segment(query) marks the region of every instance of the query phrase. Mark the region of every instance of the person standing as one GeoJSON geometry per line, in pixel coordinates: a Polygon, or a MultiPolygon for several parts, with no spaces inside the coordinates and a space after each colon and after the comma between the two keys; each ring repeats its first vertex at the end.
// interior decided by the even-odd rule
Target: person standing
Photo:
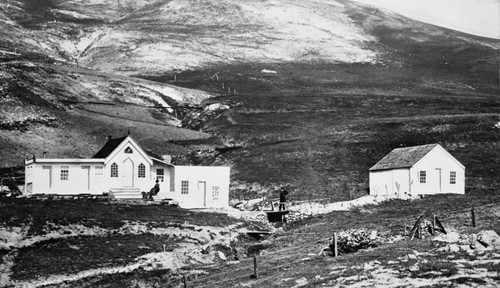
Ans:
{"type": "Polygon", "coordinates": [[[286,210],[285,204],[286,204],[288,192],[284,187],[281,187],[280,194],[280,198],[279,211],[284,210],[286,210]]]}

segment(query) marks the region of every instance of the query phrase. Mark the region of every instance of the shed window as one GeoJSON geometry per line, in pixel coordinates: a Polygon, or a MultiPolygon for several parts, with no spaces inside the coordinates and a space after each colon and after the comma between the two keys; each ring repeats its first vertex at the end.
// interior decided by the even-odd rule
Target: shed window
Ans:
{"type": "Polygon", "coordinates": [[[145,165],[141,163],[138,167],[138,178],[145,178],[145,165]]]}
{"type": "Polygon", "coordinates": [[[219,200],[219,186],[212,186],[212,194],[213,200],[219,200]]]}
{"type": "Polygon", "coordinates": [[[160,181],[160,182],[164,182],[164,169],[157,169],[156,172],[156,179],[160,181]]]}
{"type": "Polygon", "coordinates": [[[61,180],[68,180],[69,178],[69,166],[61,166],[61,180]]]}
{"type": "Polygon", "coordinates": [[[181,183],[181,194],[188,194],[189,190],[189,181],[185,180],[182,180],[181,183]]]}
{"type": "Polygon", "coordinates": [[[118,176],[118,165],[115,163],[114,162],[111,166],[110,175],[113,178],[117,178],[118,176]]]}
{"type": "Polygon", "coordinates": [[[450,184],[456,184],[456,171],[450,171],[450,184]]]}
{"type": "Polygon", "coordinates": [[[422,183],[426,183],[426,171],[419,171],[419,182],[422,183]]]}

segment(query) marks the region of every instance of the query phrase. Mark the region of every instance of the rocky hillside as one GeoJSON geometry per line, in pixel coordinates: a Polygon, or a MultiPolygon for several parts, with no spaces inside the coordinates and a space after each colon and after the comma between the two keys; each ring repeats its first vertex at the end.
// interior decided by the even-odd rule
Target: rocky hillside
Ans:
{"type": "Polygon", "coordinates": [[[246,1],[88,0],[65,1],[7,0],[0,3],[0,121],[1,167],[22,166],[22,158],[44,150],[59,157],[85,157],[91,155],[104,141],[106,135],[121,135],[130,131],[141,144],[159,154],[191,154],[200,163],[223,163],[233,166],[233,197],[248,197],[273,189],[278,185],[289,185],[295,196],[315,198],[328,197],[343,199],[366,193],[367,169],[395,147],[439,142],[467,166],[470,187],[494,187],[500,179],[498,148],[500,135],[495,127],[500,109],[497,56],[500,46],[495,39],[474,36],[408,19],[389,11],[346,0],[329,1],[267,0],[250,2],[246,1]],[[206,153],[193,153],[195,149],[209,149],[224,148],[206,153]],[[216,113],[211,107],[225,107],[216,113]]]}
{"type": "Polygon", "coordinates": [[[184,153],[188,150],[164,143],[170,140],[208,139],[209,135],[180,128],[179,107],[197,105],[214,95],[209,93],[146,80],[97,71],[81,65],[79,57],[98,35],[108,28],[105,23],[115,20],[144,4],[136,0],[125,5],[110,3],[95,3],[91,5],[72,6],[73,10],[66,10],[63,1],[5,1],[0,4],[0,59],[0,141],[3,146],[1,167],[22,165],[22,159],[45,150],[54,157],[87,157],[95,152],[104,141],[105,134],[119,136],[131,131],[140,142],[149,142],[149,148],[161,153],[184,153]],[[99,11],[99,5],[107,5],[102,15],[97,15],[92,11],[99,11]],[[110,11],[108,7],[115,7],[117,11],[110,11]]]}

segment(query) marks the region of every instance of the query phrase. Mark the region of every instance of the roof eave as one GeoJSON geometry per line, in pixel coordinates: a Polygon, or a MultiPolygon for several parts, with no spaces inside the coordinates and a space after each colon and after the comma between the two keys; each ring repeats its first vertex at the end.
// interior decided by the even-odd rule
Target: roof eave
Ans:
{"type": "Polygon", "coordinates": [[[411,166],[400,166],[396,167],[380,168],[373,168],[373,167],[369,169],[370,172],[379,171],[393,170],[398,169],[409,169],[413,167],[413,165],[411,166]]]}
{"type": "Polygon", "coordinates": [[[163,164],[171,167],[175,167],[173,164],[169,163],[166,162],[157,158],[151,157],[152,160],[155,161],[159,162],[163,164]]]}

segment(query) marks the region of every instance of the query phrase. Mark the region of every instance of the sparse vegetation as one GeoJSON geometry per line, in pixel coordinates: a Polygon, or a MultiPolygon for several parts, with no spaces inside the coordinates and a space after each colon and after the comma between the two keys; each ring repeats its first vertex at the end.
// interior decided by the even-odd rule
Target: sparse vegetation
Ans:
{"type": "Polygon", "coordinates": [[[180,274],[187,273],[188,287],[232,287],[243,284],[256,287],[325,286],[384,286],[375,275],[384,275],[392,285],[407,286],[416,280],[429,286],[486,285],[499,282],[499,254],[493,251],[480,254],[435,252],[443,245],[430,240],[396,241],[336,258],[316,256],[335,231],[354,229],[377,230],[384,240],[400,235],[421,215],[437,214],[448,229],[473,234],[482,229],[500,230],[498,219],[500,171],[500,131],[497,126],[500,107],[497,57],[498,41],[444,29],[346,1],[288,1],[285,9],[271,1],[189,1],[70,1],[5,0],[0,2],[0,177],[22,186],[22,160],[47,150],[49,157],[88,157],[97,151],[107,135],[120,136],[130,131],[145,149],[160,155],[171,154],[177,163],[231,165],[232,198],[253,198],[273,193],[274,188],[286,184],[292,200],[347,200],[367,194],[368,169],[393,148],[438,142],[466,166],[466,195],[444,195],[410,201],[394,200],[349,211],[331,213],[287,224],[282,231],[259,243],[240,235],[238,243],[222,244],[232,232],[222,230],[241,221],[222,214],[191,211],[164,206],[75,200],[0,199],[0,229],[19,246],[12,247],[0,241],[0,268],[13,274],[0,277],[0,286],[10,279],[29,286],[40,279],[70,276],[96,267],[103,268],[130,264],[145,254],[192,244],[188,254],[224,252],[228,256],[240,249],[238,264],[216,259],[209,266],[184,257],[182,269],[144,266],[140,269],[37,284],[52,287],[174,287],[182,284],[180,274]],[[231,109],[205,117],[188,112],[213,103],[228,104],[231,109]],[[249,247],[259,248],[260,278],[251,280],[252,258],[245,258],[249,247]],[[197,237],[150,234],[153,229],[189,229],[178,233],[202,233],[197,237]],[[134,233],[119,230],[131,223],[139,223],[141,231],[134,233]],[[469,210],[474,205],[479,227],[470,226],[469,210]],[[202,230],[206,226],[216,227],[221,233],[202,230]],[[198,131],[173,126],[183,124],[198,131]],[[296,35],[304,26],[309,32],[296,35]],[[483,264],[482,256],[493,261],[483,264]],[[342,37],[334,29],[342,29],[342,37]]]}
{"type": "Polygon", "coordinates": [[[90,200],[45,200],[0,198],[0,224],[4,226],[16,226],[29,225],[28,235],[42,235],[49,232],[51,226],[47,226],[48,223],[65,226],[73,224],[80,224],[89,227],[98,227],[110,229],[115,229],[124,225],[126,221],[133,221],[150,222],[151,227],[168,227],[174,223],[181,223],[188,222],[195,225],[206,226],[215,226],[222,227],[236,223],[236,219],[231,218],[224,214],[191,211],[171,206],[155,205],[138,205],[133,203],[129,204],[124,203],[120,204],[90,200]]]}
{"type": "Polygon", "coordinates": [[[459,276],[484,267],[481,261],[468,263],[472,260],[487,259],[498,263],[500,256],[495,249],[489,254],[449,253],[435,252],[446,244],[427,239],[410,241],[406,240],[391,243],[389,239],[398,235],[403,236],[405,226],[412,226],[420,214],[428,215],[437,214],[448,231],[458,231],[465,234],[490,229],[500,232],[500,227],[497,222],[497,210],[500,204],[500,199],[497,193],[492,193],[487,196],[483,193],[475,195],[458,196],[442,195],[411,201],[395,200],[384,202],[379,205],[365,206],[362,211],[335,212],[294,223],[286,232],[272,238],[273,246],[265,250],[259,257],[259,279],[251,280],[253,262],[246,260],[235,266],[227,266],[222,270],[215,270],[207,276],[201,276],[193,281],[192,285],[203,287],[215,286],[222,287],[232,287],[236,285],[248,284],[252,287],[287,287],[295,285],[295,281],[305,277],[308,284],[304,287],[351,285],[379,286],[397,282],[401,286],[411,286],[412,281],[433,281],[437,284],[446,282],[474,284],[483,281],[494,281],[495,265],[488,266],[493,273],[481,280],[459,276]],[[327,256],[317,257],[318,252],[328,244],[334,232],[345,231],[352,229],[376,230],[382,239],[388,239],[375,248],[360,250],[358,252],[345,254],[338,258],[327,256]],[[475,228],[471,227],[469,211],[471,206],[480,207],[481,225],[475,228]]]}
{"type": "Polygon", "coordinates": [[[81,271],[110,267],[124,266],[134,262],[135,258],[150,253],[163,251],[165,245],[167,251],[173,251],[177,246],[176,244],[185,240],[181,237],[173,237],[153,235],[148,233],[139,235],[115,235],[92,237],[87,236],[79,237],[73,237],[62,240],[49,240],[41,242],[29,247],[19,249],[16,259],[15,264],[12,269],[14,279],[21,280],[30,280],[42,277],[47,277],[53,275],[75,274],[81,271]]]}

